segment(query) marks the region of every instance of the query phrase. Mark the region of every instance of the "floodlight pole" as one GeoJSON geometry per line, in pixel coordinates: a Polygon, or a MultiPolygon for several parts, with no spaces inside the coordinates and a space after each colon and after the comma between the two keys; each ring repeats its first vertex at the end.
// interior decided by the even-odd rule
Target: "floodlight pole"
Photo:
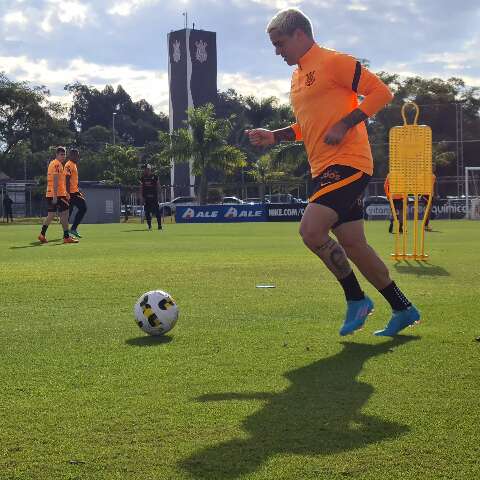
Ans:
{"type": "Polygon", "coordinates": [[[112,115],[112,123],[113,141],[113,145],[117,144],[116,143],[115,134],[115,120],[116,112],[113,112],[112,115]]]}

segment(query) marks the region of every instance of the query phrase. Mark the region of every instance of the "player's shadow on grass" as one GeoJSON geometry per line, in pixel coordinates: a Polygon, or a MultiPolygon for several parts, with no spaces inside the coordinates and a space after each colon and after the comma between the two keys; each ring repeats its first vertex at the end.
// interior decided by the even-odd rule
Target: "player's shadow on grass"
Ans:
{"type": "MultiPolygon", "coordinates": [[[[34,241],[36,242],[32,242],[27,245],[19,246],[13,246],[9,248],[11,249],[22,249],[38,247],[44,245],[39,241],[34,241]]],[[[62,242],[62,243],[59,244],[63,244],[63,238],[64,237],[56,239],[50,240],[49,240],[48,244],[55,244],[55,242],[62,242]]]]}
{"type": "MultiPolygon", "coordinates": [[[[180,467],[187,471],[196,479],[234,479],[254,472],[276,454],[329,455],[361,448],[371,444],[395,438],[410,431],[407,426],[379,417],[362,413],[362,409],[374,391],[373,386],[356,380],[367,360],[390,352],[396,347],[418,338],[401,336],[376,346],[344,342],[342,351],[335,355],[315,362],[299,369],[287,372],[285,376],[291,383],[290,387],[280,393],[223,393],[206,395],[196,399],[201,402],[220,401],[262,400],[266,402],[261,409],[244,420],[243,427],[249,438],[237,438],[202,449],[180,463],[180,467]]],[[[384,364],[383,375],[388,376],[388,365],[384,364]]]]}
{"type": "Polygon", "coordinates": [[[169,336],[162,335],[160,336],[143,336],[126,340],[127,345],[142,347],[148,347],[166,344],[170,343],[174,339],[169,336]]]}
{"type": "Polygon", "coordinates": [[[395,270],[399,273],[413,274],[417,276],[450,276],[450,273],[442,267],[430,264],[431,263],[420,261],[416,261],[412,262],[407,260],[403,260],[405,261],[396,262],[394,266],[395,270]]]}

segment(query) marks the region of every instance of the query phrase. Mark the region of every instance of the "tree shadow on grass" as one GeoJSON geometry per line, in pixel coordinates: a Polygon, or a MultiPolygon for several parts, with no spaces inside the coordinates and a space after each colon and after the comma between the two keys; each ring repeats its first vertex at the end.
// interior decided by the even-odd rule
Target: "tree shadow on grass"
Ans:
{"type": "Polygon", "coordinates": [[[166,344],[170,343],[174,339],[169,336],[162,335],[160,336],[143,336],[131,339],[127,339],[125,343],[132,346],[143,347],[148,347],[166,344]]]}
{"type": "Polygon", "coordinates": [[[450,276],[450,273],[442,267],[431,264],[427,262],[421,261],[416,261],[412,262],[405,260],[400,262],[396,262],[394,266],[395,270],[399,273],[413,274],[417,276],[450,276]]]}
{"type": "MultiPolygon", "coordinates": [[[[258,411],[244,420],[243,426],[249,438],[237,438],[200,450],[187,459],[181,461],[179,465],[196,479],[234,479],[255,471],[272,456],[279,454],[328,455],[364,447],[370,444],[392,439],[408,432],[409,427],[382,418],[362,413],[362,409],[375,390],[372,386],[357,380],[365,362],[371,358],[391,352],[393,348],[417,339],[419,337],[400,336],[387,342],[376,345],[358,344],[344,342],[342,351],[331,357],[320,360],[299,369],[287,372],[285,376],[291,381],[290,387],[280,393],[230,393],[205,395],[196,400],[203,402],[218,401],[265,400],[266,404],[258,411]]],[[[388,369],[383,373],[388,376],[388,369]]]]}
{"type": "MultiPolygon", "coordinates": [[[[32,242],[27,245],[19,246],[11,246],[10,249],[22,249],[38,247],[44,245],[39,241],[34,241],[36,242],[32,242]]],[[[63,236],[62,238],[52,239],[54,240],[49,240],[47,245],[50,244],[54,244],[54,242],[62,242],[59,244],[63,244],[63,236]]]]}

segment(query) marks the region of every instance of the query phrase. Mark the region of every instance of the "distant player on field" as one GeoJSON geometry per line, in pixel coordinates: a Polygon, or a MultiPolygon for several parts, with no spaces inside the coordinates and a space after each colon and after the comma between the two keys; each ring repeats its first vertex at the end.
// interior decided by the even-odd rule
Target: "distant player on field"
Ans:
{"type": "Polygon", "coordinates": [[[72,149],[69,151],[68,160],[64,166],[66,181],[66,187],[70,197],[69,217],[71,217],[74,207],[77,207],[77,212],[76,214],[70,230],[70,234],[80,239],[81,237],[77,230],[87,210],[86,202],[83,193],[79,190],[78,181],[78,169],[77,165],[80,159],[80,155],[78,149],[72,149]]]}
{"type": "Polygon", "coordinates": [[[158,177],[152,171],[151,165],[145,163],[141,181],[141,194],[144,205],[145,216],[149,230],[151,230],[152,213],[154,213],[156,217],[159,231],[162,229],[161,215],[159,210],[158,201],[158,177]]]}
{"type": "MultiPolygon", "coordinates": [[[[402,233],[403,231],[403,195],[394,194],[392,199],[399,223],[399,232],[402,233]]],[[[385,179],[384,186],[384,190],[388,200],[390,198],[390,190],[389,173],[385,179]]],[[[389,233],[393,233],[394,218],[393,211],[390,218],[389,233]]]]}
{"type": "MultiPolygon", "coordinates": [[[[422,198],[425,208],[425,212],[424,215],[426,219],[424,230],[429,232],[433,231],[432,229],[429,225],[432,207],[433,203],[431,204],[429,209],[427,209],[428,204],[430,195],[424,195],[420,198],[422,198]]],[[[434,191],[436,179],[436,175],[432,173],[432,194],[434,191]]],[[[433,197],[434,199],[434,194],[433,197]]]]}
{"type": "Polygon", "coordinates": [[[46,232],[57,211],[58,211],[61,224],[63,228],[63,243],[77,243],[79,241],[69,236],[68,220],[69,204],[69,196],[66,187],[65,177],[63,164],[66,157],[66,151],[64,147],[57,147],[56,152],[56,156],[49,164],[47,174],[47,189],[46,196],[48,207],[48,214],[44,221],[38,240],[42,243],[47,243],[46,232]]]}
{"type": "Polygon", "coordinates": [[[366,240],[364,232],[362,195],[373,173],[373,162],[364,121],[391,101],[392,94],[382,81],[351,56],[321,47],[314,41],[311,22],[300,10],[292,8],[278,12],[268,24],[267,30],[277,55],[281,55],[288,65],[298,65],[292,76],[291,87],[291,100],[297,123],[279,130],[255,129],[247,132],[253,145],[264,147],[283,141],[303,140],[308,155],[314,187],[301,222],[300,234],[307,247],[322,260],[343,287],[347,302],[347,314],[339,335],[347,335],[362,327],[368,315],[373,309],[373,302],[363,292],[349,263],[348,257],[388,301],[393,311],[391,319],[385,328],[374,333],[379,336],[394,336],[404,328],[417,322],[421,315],[390,278],[388,269],[366,240]],[[365,98],[359,106],[358,95],[365,98]],[[331,229],[337,240],[329,235],[331,229]]]}

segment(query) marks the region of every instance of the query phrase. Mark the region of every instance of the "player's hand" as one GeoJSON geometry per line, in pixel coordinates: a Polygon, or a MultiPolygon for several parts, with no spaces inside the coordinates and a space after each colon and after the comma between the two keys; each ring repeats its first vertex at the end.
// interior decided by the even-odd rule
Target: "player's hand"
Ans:
{"type": "Polygon", "coordinates": [[[348,130],[348,126],[343,122],[339,121],[329,129],[324,138],[324,142],[329,145],[338,145],[343,139],[348,130]]]}
{"type": "Polygon", "coordinates": [[[57,204],[57,197],[55,194],[52,199],[52,204],[55,205],[57,204]]]}
{"type": "Polygon", "coordinates": [[[275,144],[275,140],[273,132],[269,130],[261,128],[256,128],[258,129],[246,130],[245,132],[248,136],[251,144],[255,146],[261,147],[265,147],[270,146],[275,144]]]}
{"type": "Polygon", "coordinates": [[[66,196],[66,200],[69,201],[70,201],[70,195],[67,191],[66,196]]]}

